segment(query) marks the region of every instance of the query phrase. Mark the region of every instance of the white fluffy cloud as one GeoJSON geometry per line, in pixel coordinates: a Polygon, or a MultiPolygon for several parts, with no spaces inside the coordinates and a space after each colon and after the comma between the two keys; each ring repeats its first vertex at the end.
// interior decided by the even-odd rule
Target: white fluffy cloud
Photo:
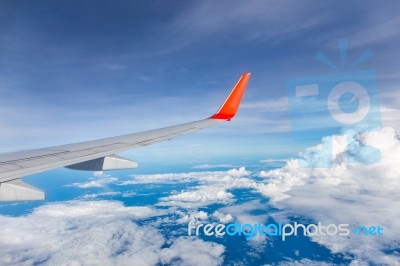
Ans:
{"type": "Polygon", "coordinates": [[[223,261],[222,256],[224,252],[224,246],[211,242],[206,242],[201,240],[197,238],[192,238],[178,237],[169,248],[163,249],[160,255],[162,263],[166,264],[179,265],[221,265],[223,261]]]}
{"type": "Polygon", "coordinates": [[[217,202],[222,203],[229,203],[233,201],[234,195],[227,190],[237,188],[250,188],[255,186],[255,182],[251,179],[249,177],[251,173],[244,168],[246,167],[241,167],[238,169],[232,169],[225,171],[208,171],[200,172],[178,173],[161,174],[141,175],[132,176],[132,180],[122,182],[118,185],[128,185],[153,183],[186,183],[197,182],[200,184],[184,191],[177,191],[170,195],[162,198],[158,206],[175,206],[185,208],[196,208],[212,204],[217,202]]]}
{"type": "Polygon", "coordinates": [[[0,265],[7,265],[148,265],[155,265],[159,263],[165,263],[187,265],[219,265],[223,259],[224,247],[216,243],[206,242],[199,239],[191,239],[183,237],[167,242],[165,238],[154,228],[146,225],[140,226],[133,222],[138,219],[142,219],[162,215],[164,212],[147,207],[124,207],[121,202],[105,201],[73,201],[61,203],[45,205],[36,209],[29,215],[17,217],[0,216],[1,229],[0,250],[0,265]]]}
{"type": "Polygon", "coordinates": [[[233,221],[233,217],[230,213],[226,214],[219,211],[215,211],[213,214],[214,217],[218,219],[220,223],[224,223],[225,224],[229,223],[233,221]]]}
{"type": "Polygon", "coordinates": [[[73,183],[67,186],[69,186],[81,188],[94,188],[103,187],[111,183],[114,183],[118,181],[118,179],[107,174],[102,171],[98,171],[93,173],[94,177],[90,178],[89,181],[80,183],[79,182],[73,183]]]}
{"type": "MultiPolygon", "coordinates": [[[[316,236],[312,239],[324,245],[334,252],[346,253],[354,256],[354,263],[370,263],[390,265],[400,264],[400,255],[394,251],[400,248],[399,240],[400,236],[400,192],[400,142],[398,133],[392,128],[384,128],[379,131],[355,134],[351,144],[358,146],[365,144],[371,145],[379,149],[382,157],[380,163],[368,164],[347,164],[344,139],[338,136],[323,138],[322,146],[331,140],[336,141],[338,149],[331,168],[300,168],[301,159],[290,159],[285,166],[279,169],[260,173],[266,180],[264,185],[259,185],[259,191],[271,199],[272,204],[288,213],[299,215],[324,223],[346,223],[357,226],[364,225],[368,226],[380,224],[384,229],[384,236],[376,237],[361,237],[353,235],[348,237],[326,236],[316,236]]],[[[317,157],[328,160],[330,155],[310,148],[303,160],[313,160],[317,157]]]]}
{"type": "Polygon", "coordinates": [[[243,167],[237,169],[233,169],[226,171],[221,171],[199,172],[162,174],[150,175],[134,176],[132,181],[123,182],[122,185],[145,183],[160,183],[175,182],[180,183],[199,182],[199,185],[187,190],[176,192],[171,195],[162,198],[158,206],[175,206],[185,208],[196,208],[212,204],[213,203],[229,203],[233,201],[234,195],[227,190],[238,188],[251,188],[255,186],[255,182],[249,178],[250,172],[243,167]]]}
{"type": "Polygon", "coordinates": [[[132,176],[132,180],[122,182],[118,185],[125,185],[155,183],[169,183],[173,182],[182,183],[188,182],[199,181],[204,184],[212,182],[222,182],[233,177],[239,178],[247,176],[251,173],[244,168],[246,167],[241,167],[238,169],[231,169],[227,171],[203,171],[199,172],[179,173],[156,174],[142,175],[138,175],[132,176]]]}
{"type": "Polygon", "coordinates": [[[178,211],[177,213],[181,214],[182,217],[177,220],[178,223],[188,223],[192,220],[200,220],[204,221],[208,219],[208,213],[207,213],[203,211],[194,211],[187,213],[186,214],[178,211]]]}
{"type": "Polygon", "coordinates": [[[233,198],[233,194],[226,191],[224,187],[203,186],[192,191],[185,191],[169,196],[162,198],[160,203],[157,205],[164,206],[175,206],[185,208],[197,208],[202,206],[209,205],[216,202],[223,203],[228,203],[233,198]]]}

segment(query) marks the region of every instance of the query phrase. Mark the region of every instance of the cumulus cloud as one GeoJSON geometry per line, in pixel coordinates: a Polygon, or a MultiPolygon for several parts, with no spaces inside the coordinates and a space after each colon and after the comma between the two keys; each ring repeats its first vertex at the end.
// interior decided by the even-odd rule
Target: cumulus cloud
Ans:
{"type": "Polygon", "coordinates": [[[103,187],[111,183],[114,183],[118,181],[118,179],[107,174],[102,171],[98,171],[93,173],[94,177],[90,178],[89,181],[85,182],[78,182],[70,184],[69,186],[81,188],[96,188],[103,187]]]}
{"type": "Polygon", "coordinates": [[[219,211],[215,211],[213,214],[213,217],[217,218],[220,221],[218,222],[225,223],[223,224],[229,223],[233,221],[233,217],[232,215],[228,213],[229,214],[225,214],[219,211]]]}
{"type": "Polygon", "coordinates": [[[189,208],[205,206],[215,202],[226,203],[230,202],[233,197],[232,193],[226,191],[224,187],[221,188],[217,187],[216,188],[207,186],[202,187],[192,191],[186,191],[173,195],[161,198],[160,206],[176,206],[189,208]]]}
{"type": "Polygon", "coordinates": [[[227,171],[203,171],[199,172],[177,173],[158,174],[140,175],[136,175],[132,176],[132,180],[126,181],[119,183],[119,185],[145,184],[150,183],[169,183],[173,182],[180,183],[184,183],[196,181],[200,181],[202,183],[216,182],[222,178],[237,177],[242,177],[247,176],[251,173],[244,168],[246,167],[241,167],[238,169],[231,169],[227,171]]]}
{"type": "Polygon", "coordinates": [[[197,238],[189,238],[181,237],[176,239],[170,247],[162,250],[161,257],[161,262],[165,264],[180,265],[221,265],[223,261],[224,246],[211,242],[206,242],[201,240],[197,238]]]}
{"type": "Polygon", "coordinates": [[[144,175],[133,176],[133,180],[122,182],[121,185],[125,185],[149,183],[187,183],[196,182],[200,184],[198,185],[186,190],[174,192],[173,194],[160,199],[159,206],[175,206],[185,208],[196,208],[209,205],[217,202],[226,204],[232,202],[234,199],[234,195],[229,190],[236,188],[249,188],[255,186],[255,182],[250,178],[251,172],[247,171],[244,166],[237,169],[231,169],[227,171],[219,171],[197,172],[144,175]]]}
{"type": "Polygon", "coordinates": [[[140,226],[133,221],[161,215],[164,212],[147,207],[125,207],[120,202],[106,201],[73,201],[41,206],[28,215],[17,217],[0,216],[1,229],[0,248],[1,252],[0,265],[134,265],[156,265],[160,263],[167,263],[179,265],[219,265],[223,259],[224,247],[215,243],[182,237],[168,241],[153,227],[144,225],[140,226]]]}
{"type": "MultiPolygon", "coordinates": [[[[234,194],[230,191],[239,188],[247,188],[259,193],[270,196],[269,190],[273,190],[271,187],[278,189],[277,193],[281,194],[284,190],[281,186],[270,184],[267,185],[268,182],[260,182],[253,178],[253,173],[249,171],[244,167],[236,168],[225,171],[206,171],[200,172],[178,173],[139,175],[132,176],[132,180],[122,182],[118,184],[121,185],[148,184],[187,183],[199,184],[181,191],[174,191],[171,195],[160,198],[159,206],[165,206],[187,208],[189,209],[203,207],[215,203],[222,203],[226,204],[235,202],[234,194]]],[[[265,176],[267,172],[261,172],[259,176],[265,176]]]]}
{"type": "Polygon", "coordinates": [[[208,215],[206,212],[202,211],[193,211],[186,214],[182,213],[182,217],[177,220],[178,223],[187,223],[191,221],[192,220],[203,220],[203,221],[208,219],[208,215]]]}
{"type": "Polygon", "coordinates": [[[284,167],[269,171],[262,171],[259,175],[266,178],[265,184],[258,186],[259,191],[271,199],[272,204],[290,214],[294,214],[327,224],[332,223],[346,223],[356,226],[364,225],[368,226],[379,225],[384,228],[384,236],[378,237],[361,237],[352,235],[348,237],[326,236],[312,237],[313,240],[328,247],[331,251],[348,254],[354,257],[354,263],[365,264],[371,263],[389,265],[400,264],[400,255],[394,251],[399,249],[400,215],[397,211],[400,207],[400,196],[398,192],[400,188],[400,165],[398,161],[400,157],[400,142],[398,132],[392,128],[384,128],[378,131],[370,132],[355,132],[349,144],[353,146],[371,145],[379,150],[381,154],[381,159],[380,163],[366,164],[359,163],[349,164],[345,138],[335,136],[324,138],[321,145],[335,140],[337,148],[333,157],[332,168],[301,168],[300,164],[312,162],[317,157],[327,160],[332,159],[331,155],[317,149],[308,149],[302,158],[289,160],[284,167]]]}

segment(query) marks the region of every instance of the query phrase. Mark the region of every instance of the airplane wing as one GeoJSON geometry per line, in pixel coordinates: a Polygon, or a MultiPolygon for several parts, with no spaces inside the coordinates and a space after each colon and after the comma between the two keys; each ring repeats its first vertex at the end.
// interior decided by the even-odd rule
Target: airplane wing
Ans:
{"type": "Polygon", "coordinates": [[[217,112],[209,118],[184,124],[153,130],[108,138],[40,149],[10,153],[0,155],[0,201],[40,200],[45,198],[45,193],[39,189],[23,182],[20,178],[24,176],[33,174],[60,167],[65,167],[78,170],[99,171],[136,168],[139,164],[114,154],[128,150],[149,145],[174,138],[178,136],[184,135],[218,124],[225,121],[230,121],[235,115],[237,111],[251,73],[247,73],[242,75],[238,82],[217,112]]]}

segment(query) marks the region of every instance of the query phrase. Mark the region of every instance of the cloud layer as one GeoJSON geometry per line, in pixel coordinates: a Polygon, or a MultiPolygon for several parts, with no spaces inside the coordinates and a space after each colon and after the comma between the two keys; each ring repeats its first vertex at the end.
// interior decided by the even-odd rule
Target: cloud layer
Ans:
{"type": "MultiPolygon", "coordinates": [[[[384,128],[373,132],[345,132],[350,138],[337,135],[325,137],[319,145],[306,149],[298,159],[289,159],[283,167],[254,174],[243,168],[224,171],[136,176],[125,184],[183,182],[181,183],[199,182],[195,186],[162,198],[157,205],[193,209],[216,203],[230,204],[230,207],[221,208],[212,214],[201,213],[181,214],[181,221],[187,221],[193,218],[201,220],[213,219],[220,222],[236,221],[247,222],[264,221],[267,217],[251,214],[251,210],[259,209],[265,206],[259,202],[250,202],[238,205],[234,203],[236,199],[233,190],[237,188],[245,188],[269,198],[269,203],[279,211],[269,213],[278,220],[288,220],[294,216],[314,222],[331,223],[347,223],[353,226],[365,226],[379,225],[384,227],[384,237],[361,237],[353,235],[342,237],[318,236],[311,239],[329,248],[332,252],[347,254],[353,259],[353,263],[371,263],[392,265],[400,262],[399,257],[396,251],[399,247],[400,214],[395,211],[400,209],[400,197],[398,191],[400,187],[400,166],[397,161],[400,156],[400,142],[398,132],[393,128],[384,128]],[[354,157],[346,148],[346,144],[355,147],[370,145],[378,149],[381,155],[381,162],[372,164],[349,163],[348,159],[354,157]],[[332,161],[332,168],[304,168],[299,165],[310,165],[317,160],[332,161]],[[334,141],[333,153],[327,153],[322,148],[334,141]],[[254,178],[255,175],[264,179],[254,178]]],[[[363,154],[369,156],[374,154],[363,154]]]]}
{"type": "Polygon", "coordinates": [[[352,255],[356,264],[370,263],[390,265],[400,264],[400,257],[396,251],[400,246],[399,240],[400,224],[400,196],[398,192],[400,187],[400,165],[397,160],[400,156],[400,142],[398,132],[392,128],[385,128],[374,132],[360,132],[355,134],[352,145],[369,144],[379,149],[382,157],[381,162],[374,164],[348,164],[346,159],[348,155],[345,150],[346,144],[340,136],[334,136],[323,139],[322,145],[334,140],[339,148],[333,160],[333,168],[302,168],[298,166],[302,160],[312,160],[318,157],[328,160],[330,155],[322,152],[316,152],[317,149],[310,149],[306,152],[313,152],[313,156],[306,155],[303,159],[290,159],[284,167],[274,170],[260,173],[260,175],[268,179],[267,184],[261,190],[263,194],[271,199],[272,204],[290,215],[299,215],[314,221],[320,221],[324,223],[346,223],[357,226],[363,225],[370,226],[380,224],[384,229],[384,237],[360,237],[352,235],[346,238],[333,236],[322,236],[314,237],[313,240],[328,247],[331,251],[352,255]]]}
{"type": "Polygon", "coordinates": [[[62,203],[45,205],[35,209],[33,213],[25,216],[15,217],[0,216],[1,229],[0,250],[1,248],[0,265],[134,265],[155,265],[159,263],[182,265],[217,265],[221,263],[224,247],[216,243],[206,242],[199,239],[190,239],[182,237],[168,241],[153,227],[146,225],[138,225],[135,221],[161,215],[164,212],[147,207],[124,207],[121,202],[103,201],[74,201],[62,203]],[[191,252],[193,248],[197,252],[191,252]]]}
{"type": "MultiPolygon", "coordinates": [[[[384,128],[374,132],[356,132],[347,140],[340,135],[325,137],[319,145],[306,149],[298,159],[289,159],[283,167],[268,171],[253,173],[243,167],[226,171],[214,171],[145,175],[134,176],[128,181],[111,180],[115,185],[160,184],[182,183],[187,185],[181,190],[173,191],[168,195],[161,197],[155,207],[125,207],[120,202],[108,201],[75,201],[44,205],[25,216],[13,217],[0,216],[1,230],[0,248],[6,255],[0,257],[0,265],[63,264],[94,264],[100,261],[107,264],[130,265],[133,261],[141,265],[168,264],[199,264],[217,265],[223,262],[224,246],[196,238],[182,237],[183,231],[172,233],[176,238],[168,239],[158,231],[157,226],[182,225],[192,220],[227,223],[237,221],[241,223],[254,223],[267,220],[271,216],[278,221],[290,221],[292,217],[300,217],[306,221],[338,224],[345,223],[356,226],[381,225],[384,229],[384,237],[361,237],[353,235],[346,237],[316,236],[312,240],[328,248],[334,253],[346,254],[356,266],[371,263],[389,265],[400,263],[399,256],[395,251],[399,249],[400,215],[396,210],[400,209],[399,181],[400,167],[398,160],[400,156],[400,142],[398,132],[392,128],[384,128]],[[348,164],[349,155],[345,148],[348,141],[353,146],[372,145],[380,151],[381,162],[373,164],[348,164]],[[301,168],[301,164],[313,162],[319,156],[324,160],[334,159],[332,168],[301,168]],[[256,198],[239,200],[234,189],[245,189],[264,196],[269,199],[268,203],[256,198]],[[333,157],[319,148],[331,142],[335,142],[333,157]],[[199,209],[216,203],[228,205],[217,209],[199,209]],[[145,222],[154,218],[158,221],[150,224],[145,222]]],[[[247,244],[258,254],[264,252],[268,238],[255,238],[247,244]]],[[[98,173],[94,183],[87,182],[75,186],[89,188],[94,184],[107,185],[110,177],[98,173]]],[[[297,261],[289,261],[287,265],[319,264],[308,259],[297,261]]],[[[94,198],[102,194],[90,194],[85,198],[94,198]]]]}

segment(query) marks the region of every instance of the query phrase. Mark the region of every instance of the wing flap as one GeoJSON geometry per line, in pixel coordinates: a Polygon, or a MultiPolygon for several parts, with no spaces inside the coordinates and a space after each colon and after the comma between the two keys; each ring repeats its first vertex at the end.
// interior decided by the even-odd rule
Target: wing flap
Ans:
{"type": "Polygon", "coordinates": [[[45,193],[39,189],[23,182],[20,178],[6,182],[0,183],[0,201],[14,201],[37,200],[41,200],[45,199],[45,193]]]}
{"type": "Polygon", "coordinates": [[[91,171],[96,171],[119,170],[138,168],[138,163],[122,157],[121,156],[113,155],[109,155],[111,156],[107,156],[91,160],[86,161],[71,165],[65,167],[67,168],[76,170],[91,171]]]}

